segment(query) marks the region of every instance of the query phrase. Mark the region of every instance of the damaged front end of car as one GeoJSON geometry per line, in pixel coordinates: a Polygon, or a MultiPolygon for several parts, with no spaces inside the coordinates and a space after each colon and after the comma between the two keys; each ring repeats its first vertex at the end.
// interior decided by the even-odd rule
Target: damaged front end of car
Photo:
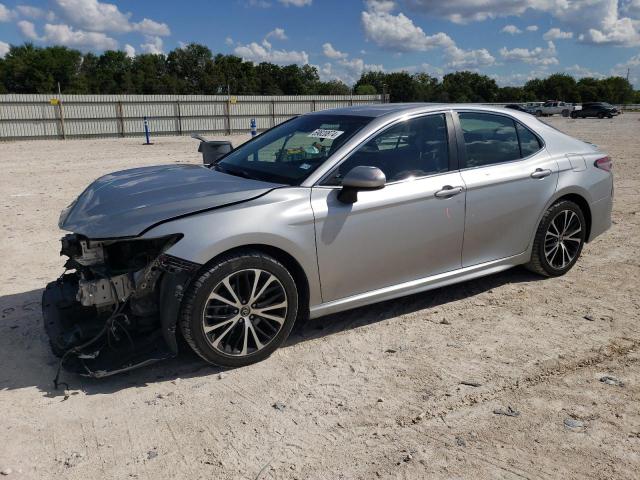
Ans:
{"type": "Polygon", "coordinates": [[[61,358],[61,364],[64,368],[84,375],[98,378],[126,371],[175,356],[178,350],[176,338],[176,324],[183,292],[200,265],[165,254],[166,250],[180,240],[180,234],[156,238],[133,238],[92,240],[78,234],[69,234],[62,238],[61,255],[68,257],[63,275],[45,288],[42,301],[45,328],[54,353],[61,358]]]}

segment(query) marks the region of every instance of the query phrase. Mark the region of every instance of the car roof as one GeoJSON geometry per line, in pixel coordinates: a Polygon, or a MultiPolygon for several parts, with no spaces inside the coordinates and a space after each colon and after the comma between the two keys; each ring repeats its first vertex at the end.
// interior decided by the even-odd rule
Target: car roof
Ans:
{"type": "Polygon", "coordinates": [[[325,110],[309,113],[306,115],[336,115],[359,116],[374,118],[386,116],[393,116],[406,113],[425,113],[452,109],[465,110],[476,110],[499,113],[507,113],[511,114],[515,111],[502,107],[477,104],[460,104],[438,103],[390,103],[386,104],[377,104],[359,105],[325,110]]]}

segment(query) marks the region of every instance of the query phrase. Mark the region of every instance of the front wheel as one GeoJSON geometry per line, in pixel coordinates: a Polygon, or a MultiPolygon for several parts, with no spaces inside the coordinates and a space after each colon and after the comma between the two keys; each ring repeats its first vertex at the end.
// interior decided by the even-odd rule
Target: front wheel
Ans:
{"type": "Polygon", "coordinates": [[[242,367],[265,359],[286,340],[295,322],[298,312],[298,294],[294,279],[286,268],[273,257],[256,251],[249,250],[222,258],[193,283],[185,296],[180,321],[180,328],[187,342],[198,355],[210,363],[225,367],[242,367]]]}
{"type": "Polygon", "coordinates": [[[573,111],[570,115],[572,119],[577,119],[578,117],[578,116],[577,112],[573,111]]]}
{"type": "Polygon", "coordinates": [[[537,110],[535,114],[537,117],[541,117],[543,115],[541,110],[537,110]]]}
{"type": "Polygon", "coordinates": [[[546,211],[541,220],[534,239],[531,260],[526,266],[529,270],[544,276],[561,276],[568,272],[576,262],[580,255],[586,238],[586,224],[583,212],[577,204],[566,199],[553,205],[546,211]]]}

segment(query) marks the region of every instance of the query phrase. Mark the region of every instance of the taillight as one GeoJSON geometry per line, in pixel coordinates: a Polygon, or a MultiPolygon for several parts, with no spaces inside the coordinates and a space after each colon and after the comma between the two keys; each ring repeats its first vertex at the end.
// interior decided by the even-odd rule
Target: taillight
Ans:
{"type": "Polygon", "coordinates": [[[612,160],[607,156],[599,159],[594,162],[594,166],[601,169],[606,171],[609,172],[612,170],[613,164],[612,160]]]}

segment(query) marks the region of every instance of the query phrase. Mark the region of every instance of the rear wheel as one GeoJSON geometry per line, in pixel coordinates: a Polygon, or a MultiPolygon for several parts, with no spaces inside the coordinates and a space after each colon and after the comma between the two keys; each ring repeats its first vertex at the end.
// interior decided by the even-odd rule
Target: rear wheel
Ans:
{"type": "Polygon", "coordinates": [[[572,119],[577,119],[578,117],[578,116],[577,112],[573,111],[572,111],[570,115],[572,119]]]}
{"type": "Polygon", "coordinates": [[[298,294],[293,277],[282,264],[272,257],[256,251],[246,251],[241,253],[225,257],[198,278],[193,284],[186,295],[180,321],[180,326],[185,339],[197,354],[210,363],[226,367],[240,367],[265,359],[285,341],[294,325],[298,310],[298,294]]]}
{"type": "Polygon", "coordinates": [[[577,204],[566,199],[553,205],[545,212],[537,230],[534,240],[531,261],[525,266],[530,270],[545,276],[561,276],[570,270],[576,262],[580,255],[586,238],[586,224],[583,212],[577,204]]]}
{"type": "Polygon", "coordinates": [[[542,115],[542,111],[541,110],[537,110],[536,112],[536,116],[539,117],[543,116],[542,115]]]}

